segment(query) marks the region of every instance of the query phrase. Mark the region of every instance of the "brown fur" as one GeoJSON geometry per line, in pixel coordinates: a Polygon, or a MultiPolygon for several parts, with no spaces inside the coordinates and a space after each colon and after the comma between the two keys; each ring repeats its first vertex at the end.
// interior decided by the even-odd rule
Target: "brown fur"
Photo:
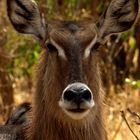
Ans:
{"type": "MultiPolygon", "coordinates": [[[[104,128],[103,119],[102,106],[103,108],[103,97],[102,86],[100,78],[100,72],[98,64],[98,52],[93,51],[89,58],[85,60],[78,60],[81,66],[80,70],[83,74],[81,83],[82,82],[86,83],[89,87],[92,90],[95,102],[95,106],[87,116],[82,120],[75,121],[68,117],[62,110],[58,105],[58,101],[61,99],[62,92],[67,85],[71,82],[68,74],[71,73],[71,69],[69,69],[70,61],[64,60],[57,55],[57,53],[50,53],[43,49],[38,67],[37,73],[37,77],[36,90],[33,114],[33,121],[28,131],[31,131],[27,137],[32,140],[106,140],[106,133],[104,128]]],[[[94,36],[95,32],[92,33],[91,30],[87,31],[88,33],[91,32],[91,36],[94,36]]],[[[67,33],[63,31],[64,37],[66,37],[67,33]]],[[[78,56],[83,54],[79,51],[78,56]]],[[[49,32],[53,34],[53,38],[55,38],[54,34],[51,32],[49,32]]],[[[84,40],[84,38],[78,40],[84,40]]],[[[77,65],[73,66],[77,68],[77,65]]],[[[79,49],[82,50],[82,47],[79,49]]],[[[78,30],[77,33],[78,35],[78,30]]],[[[55,33],[57,36],[56,32],[55,33]]]]}
{"type": "Polygon", "coordinates": [[[138,0],[112,0],[109,6],[103,15],[100,19],[96,24],[96,31],[94,25],[92,21],[81,22],[67,21],[55,21],[47,22],[47,27],[44,23],[40,15],[41,15],[35,2],[31,0],[7,0],[7,9],[9,18],[11,22],[15,28],[18,32],[28,34],[32,34],[36,36],[41,43],[41,45],[43,48],[39,64],[37,70],[36,89],[36,93],[35,93],[33,110],[31,114],[32,117],[28,128],[26,132],[25,131],[27,140],[106,140],[106,133],[104,128],[103,119],[103,94],[102,85],[100,77],[100,72],[98,56],[98,51],[95,49],[99,44],[104,42],[108,36],[115,33],[119,33],[128,30],[133,24],[138,14],[138,0]],[[75,82],[80,82],[86,84],[91,90],[93,95],[93,99],[95,102],[95,106],[91,108],[89,114],[80,120],[74,120],[64,113],[64,112],[58,103],[62,96],[63,90],[70,84],[75,82]],[[96,45],[94,44],[88,55],[84,55],[86,47],[92,42],[96,35],[97,35],[96,45]],[[52,44],[49,48],[45,43],[47,39],[52,39],[56,44],[52,44]],[[53,46],[54,50],[50,50],[53,46]],[[62,58],[66,56],[66,59],[62,58]],[[54,46],[57,44],[58,46],[54,46]]]}

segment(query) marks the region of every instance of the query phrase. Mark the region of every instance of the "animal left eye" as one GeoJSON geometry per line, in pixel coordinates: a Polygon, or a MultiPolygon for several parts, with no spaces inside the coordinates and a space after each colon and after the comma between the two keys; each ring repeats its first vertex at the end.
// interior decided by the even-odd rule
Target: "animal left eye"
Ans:
{"type": "Polygon", "coordinates": [[[57,50],[54,45],[51,45],[53,44],[49,41],[46,41],[45,45],[48,49],[50,52],[53,52],[57,51],[57,50]]]}
{"type": "Polygon", "coordinates": [[[97,50],[100,46],[101,44],[98,42],[96,42],[93,47],[92,50],[97,50]]]}
{"type": "Polygon", "coordinates": [[[47,47],[51,53],[52,52],[57,51],[57,49],[50,43],[46,45],[48,46],[47,47]]]}

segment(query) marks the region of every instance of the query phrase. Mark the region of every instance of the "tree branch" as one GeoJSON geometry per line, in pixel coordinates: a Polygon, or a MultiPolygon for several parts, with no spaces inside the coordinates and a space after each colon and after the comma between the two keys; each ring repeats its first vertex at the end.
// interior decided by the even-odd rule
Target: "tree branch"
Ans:
{"type": "Polygon", "coordinates": [[[137,140],[140,140],[136,134],[134,133],[129,124],[125,116],[125,115],[124,111],[121,111],[121,115],[122,117],[126,123],[126,124],[131,132],[137,140]]]}

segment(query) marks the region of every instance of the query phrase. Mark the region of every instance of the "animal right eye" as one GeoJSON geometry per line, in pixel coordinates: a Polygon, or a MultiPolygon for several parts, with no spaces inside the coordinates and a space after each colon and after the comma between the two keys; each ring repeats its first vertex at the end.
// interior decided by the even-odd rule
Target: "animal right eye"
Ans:
{"type": "Polygon", "coordinates": [[[94,50],[98,50],[98,48],[99,48],[101,44],[98,42],[96,42],[93,47],[92,50],[93,51],[94,50]]]}
{"type": "Polygon", "coordinates": [[[50,43],[52,42],[47,41],[45,45],[49,51],[50,52],[56,52],[58,50],[54,47],[55,46],[50,43]]]}
{"type": "Polygon", "coordinates": [[[57,50],[50,42],[47,46],[47,47],[51,53],[52,52],[57,51],[57,50]]]}

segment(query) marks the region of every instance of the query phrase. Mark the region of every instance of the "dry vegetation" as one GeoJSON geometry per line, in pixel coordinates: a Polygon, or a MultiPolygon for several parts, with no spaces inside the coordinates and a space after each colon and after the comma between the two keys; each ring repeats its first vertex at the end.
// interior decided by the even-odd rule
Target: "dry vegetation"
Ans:
{"type": "MultiPolygon", "coordinates": [[[[109,42],[106,44],[105,48],[101,50],[102,58],[106,61],[102,61],[103,74],[103,79],[106,92],[105,108],[106,112],[105,111],[106,116],[105,120],[108,132],[109,140],[140,140],[140,37],[140,21],[134,28],[129,32],[121,36],[111,38],[109,42]]],[[[34,92],[33,81],[33,66],[34,66],[39,54],[39,48],[37,43],[33,40],[28,37],[21,37],[19,34],[15,33],[10,25],[6,15],[5,1],[0,0],[0,124],[3,124],[12,109],[15,106],[23,102],[32,101],[32,93],[34,92]]],[[[73,4],[69,5],[69,10],[72,10],[72,12],[68,14],[63,16],[69,19],[78,19],[81,17],[86,17],[91,18],[91,12],[97,17],[108,2],[107,0],[101,0],[98,2],[95,0],[95,4],[92,3],[92,6],[88,6],[84,9],[83,3],[75,9],[73,9],[73,4]],[[98,6],[97,11],[89,9],[98,6]],[[104,1],[106,3],[103,5],[104,1]]],[[[62,16],[56,15],[51,11],[48,16],[52,17],[63,18],[62,16]]],[[[40,0],[41,6],[43,11],[46,11],[46,6],[43,6],[46,2],[40,0]]],[[[64,8],[64,3],[58,3],[58,5],[54,5],[59,9],[64,8]]],[[[53,10],[50,1],[48,0],[49,5],[50,3],[50,8],[47,9],[53,10]]],[[[60,14],[64,10],[60,10],[60,14]]],[[[69,2],[72,3],[72,0],[69,2]]],[[[88,2],[90,3],[90,0],[88,2]]]]}

